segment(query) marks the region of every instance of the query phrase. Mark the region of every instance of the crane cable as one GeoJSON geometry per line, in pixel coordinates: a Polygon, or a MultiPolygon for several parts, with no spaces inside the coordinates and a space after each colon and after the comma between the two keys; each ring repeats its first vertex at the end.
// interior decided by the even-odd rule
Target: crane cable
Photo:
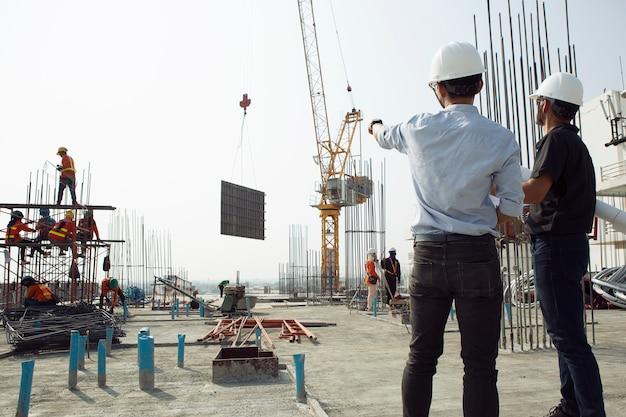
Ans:
{"type": "Polygon", "coordinates": [[[333,4],[333,0],[329,0],[330,7],[334,26],[336,36],[339,50],[340,56],[342,63],[347,86],[346,90],[347,90],[350,100],[353,109],[356,109],[355,105],[351,87],[348,74],[347,67],[345,60],[342,46],[337,23],[333,4]]]}

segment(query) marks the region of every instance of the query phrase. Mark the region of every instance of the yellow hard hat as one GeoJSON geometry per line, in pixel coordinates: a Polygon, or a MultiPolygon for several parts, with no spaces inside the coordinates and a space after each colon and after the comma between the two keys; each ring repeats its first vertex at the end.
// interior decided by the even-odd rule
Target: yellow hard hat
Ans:
{"type": "Polygon", "coordinates": [[[66,147],[59,147],[57,153],[57,155],[60,155],[62,153],[67,153],[68,151],[66,147]]]}
{"type": "Polygon", "coordinates": [[[66,218],[68,217],[73,219],[74,218],[74,214],[72,210],[68,210],[65,212],[65,216],[66,218]]]}

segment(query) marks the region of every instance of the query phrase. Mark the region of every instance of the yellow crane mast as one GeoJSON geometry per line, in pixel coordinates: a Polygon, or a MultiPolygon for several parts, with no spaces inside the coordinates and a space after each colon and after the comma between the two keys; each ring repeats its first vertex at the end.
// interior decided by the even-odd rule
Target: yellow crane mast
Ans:
{"type": "Polygon", "coordinates": [[[320,170],[320,186],[316,191],[320,193],[319,203],[313,206],[319,209],[321,221],[321,288],[324,293],[331,288],[337,291],[339,287],[339,217],[342,207],[363,203],[371,194],[371,181],[368,177],[346,176],[346,166],[350,158],[350,150],[355,134],[359,128],[362,119],[360,110],[353,109],[345,114],[339,131],[335,139],[331,138],[326,104],[312,0],[298,0],[299,10],[309,89],[317,148],[315,160],[320,170]]]}

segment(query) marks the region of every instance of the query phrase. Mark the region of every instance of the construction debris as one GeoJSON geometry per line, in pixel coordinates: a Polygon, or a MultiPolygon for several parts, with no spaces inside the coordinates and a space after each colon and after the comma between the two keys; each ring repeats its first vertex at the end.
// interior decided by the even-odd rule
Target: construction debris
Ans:
{"type": "Polygon", "coordinates": [[[71,330],[78,330],[80,334],[88,334],[89,343],[96,343],[101,339],[106,339],[106,327],[111,327],[113,331],[113,337],[117,338],[125,336],[118,319],[106,311],[98,309],[93,305],[81,302],[77,304],[58,306],[49,309],[35,308],[7,309],[0,312],[1,323],[5,329],[8,343],[12,345],[15,350],[51,350],[69,347],[71,330]]]}

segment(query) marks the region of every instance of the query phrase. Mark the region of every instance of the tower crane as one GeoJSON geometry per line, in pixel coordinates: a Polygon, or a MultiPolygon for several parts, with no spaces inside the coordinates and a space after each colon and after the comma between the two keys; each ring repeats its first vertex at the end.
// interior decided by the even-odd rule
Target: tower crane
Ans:
{"type": "MultiPolygon", "coordinates": [[[[330,289],[339,290],[339,217],[342,207],[363,203],[372,194],[372,181],[366,177],[347,175],[346,170],[349,161],[352,142],[362,120],[361,112],[353,108],[345,114],[338,133],[335,138],[331,137],[323,81],[312,0],[298,0],[299,12],[310,96],[317,148],[317,154],[314,158],[320,170],[320,185],[316,191],[320,194],[319,199],[313,206],[319,210],[321,222],[321,288],[324,293],[330,289]]],[[[349,85],[347,91],[352,91],[349,85]]]]}

